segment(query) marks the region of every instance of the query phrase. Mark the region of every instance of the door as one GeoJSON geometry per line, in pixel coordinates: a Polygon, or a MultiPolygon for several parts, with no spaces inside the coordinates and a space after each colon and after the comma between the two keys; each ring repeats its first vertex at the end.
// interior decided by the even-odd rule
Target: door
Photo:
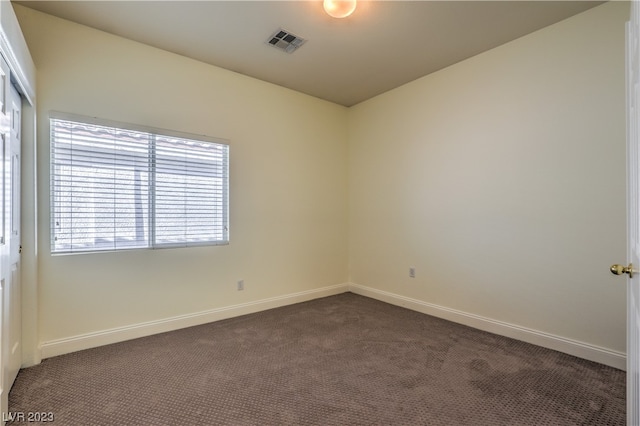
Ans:
{"type": "Polygon", "coordinates": [[[627,160],[627,207],[628,257],[629,265],[624,272],[629,273],[627,292],[627,422],[630,425],[640,425],[640,274],[633,269],[640,269],[640,133],[640,46],[639,42],[640,30],[640,6],[634,0],[631,4],[631,18],[627,28],[627,160]]]}
{"type": "Polygon", "coordinates": [[[8,149],[9,171],[8,197],[9,201],[8,223],[9,239],[9,270],[7,286],[8,292],[5,300],[8,317],[7,329],[8,333],[7,389],[10,389],[21,366],[22,360],[21,333],[22,335],[21,319],[22,313],[20,263],[21,246],[20,233],[20,158],[21,146],[20,142],[21,114],[21,98],[15,87],[10,86],[8,110],[10,128],[8,149]]]}
{"type": "Polygon", "coordinates": [[[10,202],[8,186],[10,179],[8,155],[9,151],[10,135],[9,108],[10,76],[9,67],[2,57],[0,57],[0,341],[1,345],[0,356],[0,402],[3,415],[8,411],[8,363],[10,352],[9,346],[10,342],[8,327],[10,323],[9,297],[10,285],[10,249],[9,226],[8,222],[10,202]]]}
{"type": "Polygon", "coordinates": [[[0,56],[0,201],[0,288],[0,401],[3,417],[8,408],[8,394],[22,363],[21,326],[20,248],[20,176],[21,98],[18,92],[10,83],[10,74],[6,63],[0,56]]]}
{"type": "Polygon", "coordinates": [[[0,408],[4,417],[8,409],[8,394],[22,363],[21,325],[20,242],[20,176],[21,98],[18,92],[10,83],[10,70],[4,59],[0,56],[0,340],[1,344],[0,357],[0,408]]]}

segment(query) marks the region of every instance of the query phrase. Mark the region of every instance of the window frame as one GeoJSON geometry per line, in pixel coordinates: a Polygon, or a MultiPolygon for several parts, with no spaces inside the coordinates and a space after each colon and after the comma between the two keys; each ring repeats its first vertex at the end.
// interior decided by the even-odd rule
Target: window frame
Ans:
{"type": "Polygon", "coordinates": [[[115,252],[135,250],[153,250],[157,249],[228,245],[230,240],[229,212],[230,206],[229,194],[230,182],[230,145],[228,140],[220,138],[123,122],[56,111],[50,111],[48,121],[50,142],[49,149],[49,176],[50,180],[49,189],[49,221],[50,255],[59,255],[115,252]],[[145,133],[151,136],[154,141],[148,143],[153,145],[145,157],[149,162],[148,174],[148,202],[144,206],[149,223],[147,227],[148,232],[145,245],[129,247],[98,248],[94,247],[85,249],[55,249],[55,225],[57,216],[54,186],[55,173],[54,168],[54,145],[52,120],[68,121],[80,124],[99,126],[120,130],[145,133]],[[157,231],[156,186],[155,177],[157,169],[155,162],[157,151],[155,144],[155,137],[161,137],[182,139],[200,143],[210,143],[225,147],[225,155],[222,163],[223,171],[221,175],[223,183],[222,194],[222,230],[223,238],[219,240],[201,241],[168,242],[162,243],[157,242],[157,231]],[[152,184],[151,174],[154,176],[152,184]]]}

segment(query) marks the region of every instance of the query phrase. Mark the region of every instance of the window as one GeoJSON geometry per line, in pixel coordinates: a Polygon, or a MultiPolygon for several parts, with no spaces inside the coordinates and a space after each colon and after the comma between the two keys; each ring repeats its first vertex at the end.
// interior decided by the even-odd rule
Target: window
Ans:
{"type": "Polygon", "coordinates": [[[164,131],[144,129],[129,125],[104,125],[104,121],[53,114],[50,120],[51,144],[51,248],[53,253],[62,253],[146,248],[177,247],[228,244],[228,166],[229,148],[227,144],[164,131]]]}

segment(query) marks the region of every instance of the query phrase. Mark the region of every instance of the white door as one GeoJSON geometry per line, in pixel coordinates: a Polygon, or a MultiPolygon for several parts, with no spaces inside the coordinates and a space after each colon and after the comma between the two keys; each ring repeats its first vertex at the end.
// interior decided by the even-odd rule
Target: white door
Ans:
{"type": "Polygon", "coordinates": [[[10,389],[22,364],[22,357],[21,336],[22,332],[21,321],[21,287],[20,264],[21,245],[20,234],[20,176],[21,146],[20,142],[21,114],[21,97],[15,88],[11,85],[9,94],[8,111],[10,124],[8,158],[9,174],[8,196],[10,204],[8,214],[9,236],[9,281],[7,282],[8,292],[5,302],[9,317],[8,332],[7,389],[10,389]]]}
{"type": "Polygon", "coordinates": [[[0,339],[2,346],[0,353],[0,375],[1,389],[0,402],[3,415],[8,411],[8,394],[20,368],[22,362],[21,327],[20,240],[20,154],[21,98],[16,89],[10,84],[8,71],[0,59],[0,104],[0,155],[2,167],[1,178],[2,182],[1,189],[2,208],[1,217],[2,230],[0,234],[0,308],[2,312],[0,316],[0,339]]]}
{"type": "Polygon", "coordinates": [[[627,396],[627,425],[640,425],[640,272],[636,272],[640,267],[640,116],[640,46],[639,42],[640,30],[640,7],[635,0],[631,4],[631,19],[627,27],[627,160],[627,203],[628,217],[627,221],[628,241],[628,256],[629,266],[623,269],[611,270],[615,273],[625,272],[629,274],[627,293],[627,396]]]}
{"type": "Polygon", "coordinates": [[[10,346],[10,332],[9,328],[11,317],[9,301],[10,281],[10,227],[9,223],[10,201],[9,193],[10,173],[9,160],[10,130],[11,126],[9,116],[10,106],[10,70],[4,59],[0,57],[0,312],[0,341],[1,345],[0,356],[0,403],[3,415],[8,411],[8,395],[10,387],[8,383],[8,368],[11,351],[10,346]]]}

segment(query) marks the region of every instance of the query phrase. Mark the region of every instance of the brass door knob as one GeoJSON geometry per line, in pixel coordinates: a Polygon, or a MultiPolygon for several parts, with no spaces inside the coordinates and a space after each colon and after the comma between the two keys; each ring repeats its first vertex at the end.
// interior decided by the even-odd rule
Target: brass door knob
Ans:
{"type": "Polygon", "coordinates": [[[637,271],[633,270],[633,265],[631,262],[629,265],[625,267],[625,266],[619,264],[615,264],[610,267],[610,271],[614,274],[617,275],[628,274],[632,278],[634,273],[639,271],[637,271]]]}

